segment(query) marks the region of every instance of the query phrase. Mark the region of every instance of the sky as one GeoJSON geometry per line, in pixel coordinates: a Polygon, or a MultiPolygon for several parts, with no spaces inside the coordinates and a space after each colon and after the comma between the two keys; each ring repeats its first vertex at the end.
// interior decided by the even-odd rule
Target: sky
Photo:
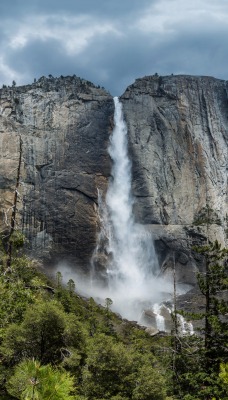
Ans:
{"type": "Polygon", "coordinates": [[[14,79],[18,86],[31,83],[42,76],[76,75],[104,87],[114,96],[122,94],[128,85],[132,84],[137,78],[157,73],[161,75],[180,74],[213,76],[222,79],[228,80],[228,0],[0,0],[0,88],[2,84],[11,85],[14,79]]]}

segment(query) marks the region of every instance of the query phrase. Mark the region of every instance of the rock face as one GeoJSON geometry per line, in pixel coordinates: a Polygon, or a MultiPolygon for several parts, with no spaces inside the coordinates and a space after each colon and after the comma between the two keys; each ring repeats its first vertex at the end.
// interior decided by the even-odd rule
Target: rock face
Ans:
{"type": "Polygon", "coordinates": [[[199,244],[207,234],[213,241],[216,237],[223,245],[227,245],[228,199],[227,179],[228,175],[228,82],[206,77],[176,76],[161,77],[157,76],[151,76],[136,80],[134,84],[127,88],[121,98],[128,127],[129,139],[129,150],[131,155],[133,172],[133,192],[136,199],[135,206],[135,212],[138,222],[145,224],[154,234],[163,269],[169,270],[175,261],[179,280],[190,282],[194,282],[198,262],[189,255],[189,250],[192,244],[199,244]],[[210,220],[210,229],[207,229],[206,220],[210,220]]]}
{"type": "MultiPolygon", "coordinates": [[[[80,265],[89,265],[89,261],[95,247],[99,224],[97,208],[97,189],[106,191],[111,164],[107,151],[114,110],[112,97],[104,90],[76,77],[70,77],[54,79],[50,76],[28,86],[0,89],[0,209],[1,229],[6,229],[12,205],[19,157],[20,137],[22,141],[22,160],[17,219],[18,224],[29,238],[33,254],[47,260],[70,257],[80,265]]],[[[162,269],[169,275],[175,261],[178,280],[186,283],[194,283],[196,270],[200,267],[201,259],[190,252],[191,245],[201,243],[207,234],[213,239],[217,238],[223,245],[227,245],[228,219],[228,193],[227,186],[228,162],[228,82],[207,77],[173,76],[166,77],[152,76],[136,80],[121,97],[129,136],[129,151],[132,162],[136,220],[153,232],[162,269]],[[210,219],[210,230],[207,223],[210,219]]]]}
{"type": "Polygon", "coordinates": [[[110,130],[113,113],[113,101],[111,96],[104,90],[76,77],[68,77],[55,79],[51,77],[42,78],[37,82],[29,86],[0,89],[0,206],[1,228],[5,229],[10,215],[14,192],[19,155],[20,137],[22,141],[22,161],[18,208],[18,226],[23,229],[31,244],[33,255],[47,259],[71,257],[80,264],[88,264],[90,258],[96,243],[96,236],[98,228],[97,199],[97,189],[105,191],[110,169],[110,161],[107,151],[110,130]]]}

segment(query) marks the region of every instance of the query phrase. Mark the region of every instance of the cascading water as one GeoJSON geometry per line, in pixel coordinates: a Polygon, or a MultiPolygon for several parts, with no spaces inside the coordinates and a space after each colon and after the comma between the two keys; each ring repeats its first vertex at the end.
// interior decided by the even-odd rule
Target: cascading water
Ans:
{"type": "Polygon", "coordinates": [[[115,108],[114,120],[115,126],[110,139],[109,153],[113,162],[112,173],[112,178],[110,182],[106,197],[106,202],[100,202],[103,227],[107,239],[106,251],[109,255],[109,261],[107,271],[107,296],[113,300],[113,310],[119,312],[127,318],[139,320],[143,310],[151,306],[155,302],[163,300],[164,291],[172,292],[171,285],[158,277],[159,268],[151,233],[142,225],[137,224],[134,219],[133,212],[133,205],[134,201],[131,192],[131,183],[132,179],[131,170],[131,164],[128,154],[127,128],[123,118],[122,105],[117,97],[114,98],[115,108]]]}
{"type": "Polygon", "coordinates": [[[193,326],[191,322],[187,322],[182,315],[178,315],[179,328],[182,335],[193,335],[194,333],[193,326]]]}
{"type": "Polygon", "coordinates": [[[72,271],[65,265],[59,265],[57,269],[62,272],[65,281],[71,278],[75,279],[82,294],[92,296],[99,302],[104,303],[106,298],[112,298],[112,310],[119,313],[126,318],[140,322],[145,325],[151,325],[147,318],[152,319],[159,330],[165,330],[166,322],[164,316],[160,314],[162,308],[164,313],[165,306],[160,307],[159,303],[168,300],[172,302],[173,292],[173,283],[160,276],[158,263],[155,251],[151,232],[144,225],[136,224],[133,213],[133,207],[134,201],[131,191],[132,176],[131,171],[131,164],[128,154],[127,128],[123,118],[122,105],[117,97],[114,98],[115,108],[114,120],[115,126],[111,136],[108,150],[113,163],[112,172],[112,179],[110,180],[106,198],[102,198],[102,194],[98,193],[99,214],[101,227],[97,245],[92,258],[92,277],[90,285],[85,277],[72,271]]]}
{"type": "Polygon", "coordinates": [[[144,289],[145,281],[148,277],[157,274],[158,270],[158,265],[151,236],[148,232],[134,222],[133,209],[133,201],[131,193],[131,164],[128,156],[127,141],[127,128],[122,116],[122,105],[117,97],[114,98],[115,106],[115,113],[114,117],[115,127],[113,131],[108,151],[113,161],[112,176],[113,178],[109,186],[106,198],[106,202],[109,214],[112,230],[109,240],[109,251],[113,257],[112,262],[108,271],[109,275],[109,285],[118,287],[123,286],[123,290],[126,291],[126,283],[128,290],[133,292],[134,296],[141,295],[144,289]]]}
{"type": "Polygon", "coordinates": [[[156,323],[157,327],[159,331],[165,331],[165,320],[163,316],[161,315],[160,314],[160,310],[161,306],[159,306],[159,305],[155,303],[153,307],[153,312],[155,313],[156,323]]]}

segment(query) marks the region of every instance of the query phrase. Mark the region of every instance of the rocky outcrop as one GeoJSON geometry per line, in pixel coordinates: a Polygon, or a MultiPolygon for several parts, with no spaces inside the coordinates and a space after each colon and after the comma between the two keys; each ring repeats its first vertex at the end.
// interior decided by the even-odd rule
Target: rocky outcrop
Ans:
{"type": "Polygon", "coordinates": [[[98,230],[97,193],[98,189],[105,191],[110,170],[110,161],[107,151],[110,130],[113,113],[113,99],[105,90],[75,76],[55,79],[50,76],[42,79],[29,86],[6,88],[0,90],[0,207],[1,229],[6,229],[11,212],[19,157],[20,137],[22,141],[22,161],[17,218],[18,225],[28,237],[33,255],[52,260],[56,257],[71,257],[80,264],[88,264],[90,258],[96,243],[96,235],[98,230]]]}
{"type": "Polygon", "coordinates": [[[137,79],[133,85],[129,86],[121,98],[128,127],[129,139],[129,150],[131,155],[133,172],[133,192],[136,199],[135,204],[135,213],[138,222],[145,224],[153,231],[163,268],[169,270],[175,261],[178,274],[180,280],[190,282],[194,281],[199,262],[191,256],[189,251],[192,245],[201,243],[207,235],[213,240],[217,238],[223,245],[227,245],[228,199],[227,179],[228,175],[228,82],[207,77],[175,76],[160,77],[156,75],[137,79]],[[210,226],[208,230],[208,220],[210,226]]]}

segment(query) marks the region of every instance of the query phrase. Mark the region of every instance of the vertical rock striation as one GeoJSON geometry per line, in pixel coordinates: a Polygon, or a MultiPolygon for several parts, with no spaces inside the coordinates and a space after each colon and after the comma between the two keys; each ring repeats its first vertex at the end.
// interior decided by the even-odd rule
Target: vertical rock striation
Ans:
{"type": "Polygon", "coordinates": [[[98,219],[97,212],[97,189],[105,191],[110,169],[110,162],[107,150],[110,129],[113,112],[113,99],[105,90],[75,76],[55,79],[51,77],[42,78],[32,85],[19,87],[0,89],[0,208],[1,228],[5,229],[9,219],[15,185],[16,172],[19,156],[19,142],[20,136],[23,142],[22,149],[23,169],[21,173],[18,208],[18,223],[25,233],[31,243],[33,254],[45,258],[64,257],[70,257],[82,264],[88,263],[95,245],[98,219]]]}
{"type": "Polygon", "coordinates": [[[224,246],[227,242],[228,190],[227,186],[228,170],[228,82],[208,77],[174,76],[161,77],[157,76],[149,76],[141,79],[137,79],[133,85],[129,86],[121,98],[128,127],[129,137],[129,148],[131,153],[133,173],[133,192],[136,199],[135,204],[135,211],[138,222],[145,224],[155,233],[155,238],[160,239],[157,244],[163,254],[161,260],[165,267],[173,262],[173,251],[182,268],[182,278],[189,281],[188,271],[194,269],[194,260],[185,257],[192,243],[198,243],[208,233],[211,240],[217,238],[224,246]],[[207,211],[205,207],[210,208],[209,215],[212,223],[208,232],[206,224],[207,211]]]}

